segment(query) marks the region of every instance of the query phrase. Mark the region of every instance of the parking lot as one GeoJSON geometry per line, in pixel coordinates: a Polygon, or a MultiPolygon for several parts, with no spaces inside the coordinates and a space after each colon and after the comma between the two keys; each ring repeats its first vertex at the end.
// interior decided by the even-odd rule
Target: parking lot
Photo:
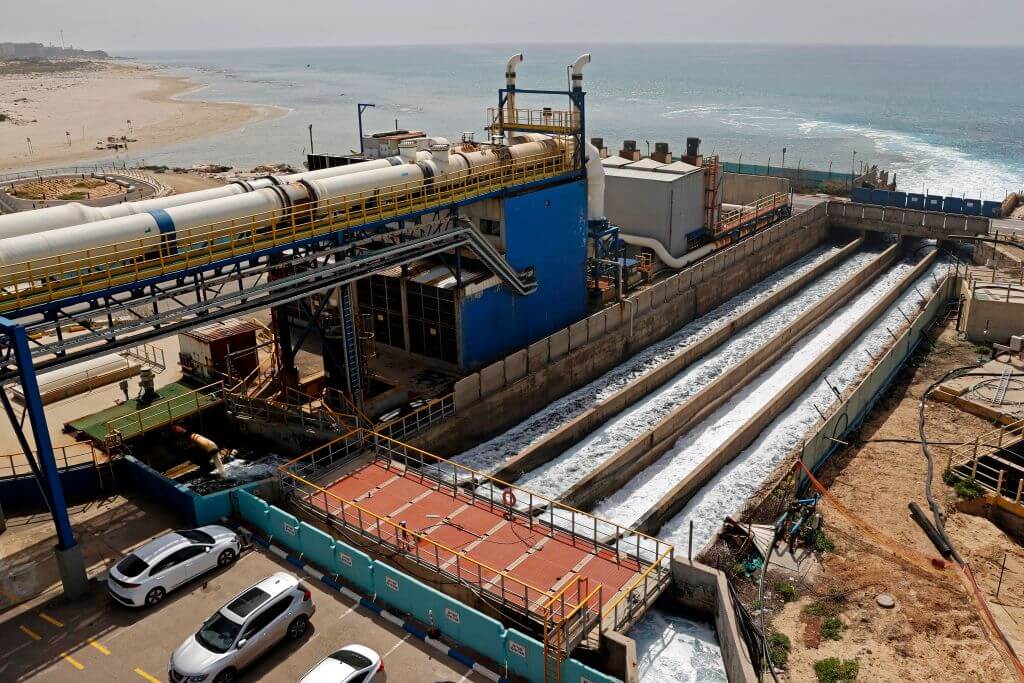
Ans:
{"type": "MultiPolygon", "coordinates": [[[[0,640],[3,656],[0,660],[0,680],[77,681],[166,681],[170,654],[186,638],[193,633],[206,618],[241,591],[276,571],[295,573],[295,567],[258,547],[244,553],[234,565],[211,573],[180,588],[154,609],[136,610],[121,607],[108,598],[104,583],[94,582],[93,595],[77,604],[58,599],[28,601],[0,615],[0,640]]],[[[328,654],[347,644],[360,643],[381,654],[386,668],[375,681],[484,682],[489,680],[443,655],[410,634],[299,572],[299,578],[311,589],[317,609],[309,635],[294,643],[284,642],[241,673],[242,681],[295,681],[328,654]]]]}

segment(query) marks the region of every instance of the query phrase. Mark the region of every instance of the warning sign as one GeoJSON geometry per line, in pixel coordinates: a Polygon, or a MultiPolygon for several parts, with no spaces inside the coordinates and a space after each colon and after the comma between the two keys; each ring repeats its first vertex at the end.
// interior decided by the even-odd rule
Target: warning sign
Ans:
{"type": "Polygon", "coordinates": [[[352,567],[353,563],[352,557],[346,554],[339,552],[339,558],[342,564],[349,567],[352,567]]]}
{"type": "Polygon", "coordinates": [[[291,525],[287,523],[283,523],[283,529],[285,533],[291,536],[295,536],[298,531],[298,527],[291,525]]]}
{"type": "Polygon", "coordinates": [[[519,643],[510,640],[508,643],[510,652],[524,658],[527,656],[527,652],[525,646],[519,643]]]}
{"type": "Polygon", "coordinates": [[[457,612],[449,608],[445,608],[445,613],[447,618],[452,622],[456,624],[460,623],[460,614],[457,612]]]}
{"type": "Polygon", "coordinates": [[[399,585],[398,581],[391,577],[385,577],[385,581],[386,585],[390,590],[395,591],[399,591],[399,585]]]}

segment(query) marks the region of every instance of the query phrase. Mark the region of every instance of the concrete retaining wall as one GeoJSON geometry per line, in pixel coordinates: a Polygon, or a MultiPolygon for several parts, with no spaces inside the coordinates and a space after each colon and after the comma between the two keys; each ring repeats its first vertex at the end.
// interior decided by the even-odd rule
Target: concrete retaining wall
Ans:
{"type": "Polygon", "coordinates": [[[753,683],[759,680],[751,661],[747,647],[740,633],[727,579],[723,572],[698,562],[675,558],[672,562],[673,588],[666,594],[686,610],[694,611],[714,622],[725,670],[730,683],[753,683]]]}
{"type": "Polygon", "coordinates": [[[754,441],[758,435],[786,408],[886,310],[902,295],[903,291],[929,267],[938,253],[932,252],[864,313],[857,320],[847,331],[824,351],[815,361],[787,383],[773,399],[745,422],[743,427],[718,446],[702,463],[679,482],[655,504],[649,510],[636,525],[637,529],[646,533],[656,534],[662,525],[681,510],[695,493],[709,481],[720,469],[754,441]]]}
{"type": "Polygon", "coordinates": [[[786,178],[775,176],[745,174],[726,172],[723,176],[721,190],[722,202],[730,204],[751,204],[766,196],[779,193],[788,194],[791,188],[791,181],[786,178]]]}
{"type": "Polygon", "coordinates": [[[814,304],[741,362],[730,367],[708,385],[688,398],[643,434],[637,437],[564,494],[562,501],[571,506],[587,509],[620,488],[634,476],[670,449],[680,436],[710,415],[793,345],[799,338],[842,305],[894,262],[901,252],[901,244],[892,246],[852,275],[829,295],[814,304]]]}
{"type": "Polygon", "coordinates": [[[510,383],[502,360],[461,381],[462,392],[457,391],[455,417],[417,435],[414,441],[417,446],[442,455],[458,453],[500,433],[569,392],[589,382],[637,352],[673,333],[680,327],[823,243],[829,236],[824,204],[792,217],[717,253],[660,283],[656,297],[649,288],[576,324],[573,336],[567,327],[527,348],[527,375],[510,383]],[[579,346],[570,350],[570,335],[579,346]],[[479,396],[474,388],[479,381],[479,396]]]}

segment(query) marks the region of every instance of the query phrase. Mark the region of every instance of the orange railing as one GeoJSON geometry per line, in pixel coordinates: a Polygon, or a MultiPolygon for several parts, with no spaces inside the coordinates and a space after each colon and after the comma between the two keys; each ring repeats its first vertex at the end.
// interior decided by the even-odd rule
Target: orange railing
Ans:
{"type": "Polygon", "coordinates": [[[785,193],[776,193],[762,197],[757,200],[754,205],[721,213],[717,232],[727,231],[756,219],[769,215],[778,209],[789,205],[789,195],[785,193]]]}
{"type": "Polygon", "coordinates": [[[343,196],[331,200],[260,213],[177,231],[173,240],[163,240],[155,235],[4,266],[0,275],[0,313],[93,291],[101,290],[294,243],[298,241],[393,218],[485,194],[502,188],[562,174],[571,170],[572,160],[563,151],[492,163],[437,178],[430,184],[416,181],[343,196]]]}
{"type": "MultiPolygon", "coordinates": [[[[58,471],[84,464],[95,464],[98,457],[103,457],[103,451],[97,447],[92,442],[85,441],[53,448],[58,471]]],[[[0,455],[0,479],[4,479],[32,474],[32,471],[22,451],[0,455]]]]}
{"type": "Polygon", "coordinates": [[[612,615],[616,626],[631,615],[633,606],[621,610],[622,599],[642,588],[641,604],[666,585],[673,546],[658,539],[583,512],[460,464],[444,459],[375,432],[359,428],[280,466],[281,485],[298,500],[365,531],[439,573],[451,574],[453,564],[455,578],[464,582],[468,576],[463,567],[470,567],[469,579],[476,577],[478,589],[487,584],[507,602],[528,608],[541,606],[555,596],[550,592],[525,583],[499,569],[487,566],[451,548],[404,528],[392,521],[332,493],[309,479],[315,474],[347,463],[370,450],[389,467],[395,467],[395,462],[403,463],[405,473],[419,477],[421,482],[466,498],[471,505],[481,502],[493,510],[518,517],[532,529],[539,528],[553,538],[557,532],[568,533],[575,542],[585,542],[596,551],[603,548],[614,561],[632,560],[638,564],[638,574],[602,612],[602,618],[612,615]],[[512,492],[513,505],[507,505],[506,489],[512,492]],[[475,484],[463,490],[460,485],[468,480],[475,484]],[[484,573],[495,575],[489,580],[484,580],[484,573]],[[541,516],[534,516],[536,510],[545,510],[541,516]],[[489,483],[490,493],[481,492],[489,483]]]}

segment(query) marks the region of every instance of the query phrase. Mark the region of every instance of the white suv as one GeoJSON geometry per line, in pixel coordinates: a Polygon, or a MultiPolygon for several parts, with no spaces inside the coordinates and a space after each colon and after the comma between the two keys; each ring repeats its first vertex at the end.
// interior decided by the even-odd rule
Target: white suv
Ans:
{"type": "Polygon", "coordinates": [[[236,680],[238,672],[251,663],[272,646],[284,638],[298,640],[308,632],[310,617],[316,612],[309,589],[302,585],[296,577],[284,572],[277,572],[239,595],[209,618],[196,633],[180,645],[170,657],[169,678],[174,683],[228,683],[236,680]]]}
{"type": "Polygon", "coordinates": [[[203,527],[172,532],[148,542],[120,561],[108,571],[108,592],[116,601],[129,606],[153,606],[162,601],[167,593],[194,578],[215,568],[230,565],[238,556],[242,546],[239,536],[232,530],[217,524],[203,527]]]}

